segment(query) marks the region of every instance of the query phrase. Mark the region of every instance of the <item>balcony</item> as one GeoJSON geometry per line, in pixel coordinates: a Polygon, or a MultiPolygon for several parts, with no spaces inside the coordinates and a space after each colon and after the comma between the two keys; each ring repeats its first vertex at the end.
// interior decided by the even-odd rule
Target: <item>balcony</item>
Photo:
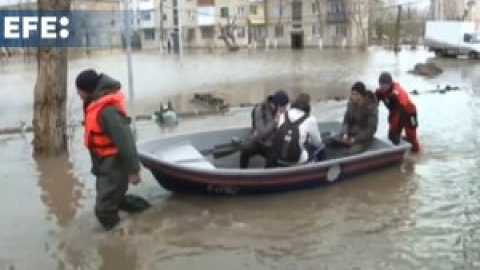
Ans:
{"type": "Polygon", "coordinates": [[[346,23],[349,21],[349,17],[347,13],[345,12],[329,12],[327,13],[327,17],[326,19],[327,23],[334,24],[346,23]]]}

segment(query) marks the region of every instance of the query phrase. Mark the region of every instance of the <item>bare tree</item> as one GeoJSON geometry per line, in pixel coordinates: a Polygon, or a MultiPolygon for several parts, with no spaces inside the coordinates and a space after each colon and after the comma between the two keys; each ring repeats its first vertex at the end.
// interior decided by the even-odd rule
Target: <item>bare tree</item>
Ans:
{"type": "MultiPolygon", "coordinates": [[[[33,124],[34,138],[33,143],[35,155],[58,155],[67,152],[66,115],[67,75],[67,50],[63,48],[40,47],[37,51],[37,78],[34,90],[34,113],[33,124]]],[[[38,10],[70,10],[70,0],[38,0],[38,10]]]]}
{"type": "Polygon", "coordinates": [[[322,13],[324,8],[323,3],[325,1],[319,0],[313,0],[314,3],[316,8],[317,18],[317,22],[319,29],[318,27],[320,34],[320,38],[323,38],[324,34],[324,18],[323,13],[322,13]]]}
{"type": "Polygon", "coordinates": [[[360,48],[366,49],[368,45],[368,37],[369,33],[368,28],[369,24],[368,23],[368,8],[369,0],[365,0],[361,1],[355,1],[351,4],[350,9],[350,13],[352,21],[355,27],[354,27],[353,31],[360,35],[361,40],[360,43],[360,48]]]}
{"type": "Polygon", "coordinates": [[[226,20],[226,24],[224,25],[223,26],[220,22],[218,26],[220,31],[220,35],[219,38],[223,40],[229,51],[237,51],[239,48],[238,43],[237,45],[235,34],[235,30],[237,29],[236,22],[236,18],[234,15],[233,19],[227,18],[226,20]]]}

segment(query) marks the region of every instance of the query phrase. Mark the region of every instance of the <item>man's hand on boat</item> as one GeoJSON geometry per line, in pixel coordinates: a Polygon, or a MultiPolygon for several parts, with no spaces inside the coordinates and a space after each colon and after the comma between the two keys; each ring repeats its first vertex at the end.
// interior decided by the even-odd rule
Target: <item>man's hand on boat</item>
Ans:
{"type": "Polygon", "coordinates": [[[132,173],[134,174],[129,174],[128,176],[128,180],[130,184],[135,185],[139,184],[141,181],[141,179],[139,173],[132,173]]]}
{"type": "Polygon", "coordinates": [[[344,134],[341,141],[344,145],[349,146],[354,144],[355,142],[355,138],[352,136],[347,135],[349,134],[344,134]]]}

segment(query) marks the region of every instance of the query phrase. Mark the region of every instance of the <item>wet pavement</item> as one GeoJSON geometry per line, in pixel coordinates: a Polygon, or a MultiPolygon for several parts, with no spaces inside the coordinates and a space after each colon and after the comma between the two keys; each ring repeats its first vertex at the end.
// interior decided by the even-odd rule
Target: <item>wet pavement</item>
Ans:
{"type": "MultiPolygon", "coordinates": [[[[32,159],[31,134],[0,137],[1,177],[4,188],[0,193],[0,269],[210,269],[214,268],[245,269],[478,269],[480,265],[479,223],[480,217],[479,151],[480,101],[478,92],[480,63],[464,59],[432,59],[433,55],[424,51],[405,51],[396,56],[390,52],[375,48],[364,53],[349,50],[242,52],[232,55],[215,54],[209,55],[191,54],[180,65],[174,56],[150,56],[146,53],[135,55],[135,90],[140,108],[147,113],[156,108],[160,101],[175,97],[177,106],[187,109],[192,94],[198,92],[212,92],[224,95],[231,104],[254,102],[275,89],[282,88],[293,94],[303,91],[311,93],[315,99],[346,95],[351,84],[359,78],[373,88],[380,71],[389,70],[409,90],[417,89],[421,94],[412,97],[419,109],[420,139],[425,151],[418,157],[408,157],[402,166],[319,189],[272,196],[219,198],[170,194],[157,185],[149,172],[143,169],[143,183],[130,191],[146,197],[154,206],[146,212],[132,217],[126,216],[121,228],[111,233],[103,233],[93,215],[94,179],[89,173],[89,158],[81,144],[81,131],[76,129],[70,155],[51,159],[32,159]],[[406,73],[415,63],[429,60],[444,68],[444,73],[434,79],[427,79],[406,73]],[[463,90],[442,94],[432,94],[424,92],[435,88],[437,84],[459,86],[463,90]]],[[[2,126],[9,126],[29,117],[35,67],[13,62],[9,67],[0,66],[0,82],[9,99],[1,99],[2,126]]],[[[138,122],[139,137],[143,139],[174,133],[249,124],[249,109],[223,115],[183,119],[176,130],[162,130],[149,122],[138,122]]],[[[77,71],[91,64],[121,78],[126,74],[123,55],[109,55],[98,58],[71,61],[70,86],[77,71]]],[[[315,104],[313,113],[321,120],[341,120],[346,101],[329,101],[315,104]]],[[[378,137],[386,138],[386,111],[382,108],[378,137]]],[[[79,103],[72,99],[72,107],[79,109],[79,103]]]]}

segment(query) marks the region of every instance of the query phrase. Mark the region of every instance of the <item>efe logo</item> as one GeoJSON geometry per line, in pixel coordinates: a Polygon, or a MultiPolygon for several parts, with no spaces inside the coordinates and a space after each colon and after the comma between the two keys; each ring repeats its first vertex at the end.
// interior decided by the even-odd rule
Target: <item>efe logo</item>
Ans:
{"type": "Polygon", "coordinates": [[[57,32],[60,38],[65,39],[69,37],[69,31],[66,29],[69,23],[69,19],[64,16],[60,17],[54,16],[5,16],[3,23],[4,27],[3,31],[5,39],[26,39],[30,38],[30,32],[40,32],[39,39],[57,39],[57,32]],[[64,29],[57,29],[57,27],[61,27],[64,29]]]}

